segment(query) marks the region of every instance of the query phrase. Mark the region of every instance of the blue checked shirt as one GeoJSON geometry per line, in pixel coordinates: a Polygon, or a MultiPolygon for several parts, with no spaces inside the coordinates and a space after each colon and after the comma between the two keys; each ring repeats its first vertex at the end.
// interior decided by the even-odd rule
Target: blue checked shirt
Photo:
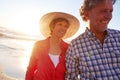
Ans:
{"type": "Polygon", "coordinates": [[[104,40],[104,42],[102,45],[100,42],[95,36],[93,33],[91,33],[87,28],[85,32],[71,42],[70,46],[67,51],[66,58],[66,73],[65,80],[98,80],[120,80],[120,31],[109,29],[107,30],[107,34],[104,40]]]}

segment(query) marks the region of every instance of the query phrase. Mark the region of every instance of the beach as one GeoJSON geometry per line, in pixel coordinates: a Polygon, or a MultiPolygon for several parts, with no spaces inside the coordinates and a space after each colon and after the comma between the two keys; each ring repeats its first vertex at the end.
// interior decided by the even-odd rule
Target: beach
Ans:
{"type": "Polygon", "coordinates": [[[26,40],[20,39],[10,38],[2,36],[1,38],[0,36],[0,65],[2,68],[3,73],[11,77],[15,78],[19,80],[24,80],[25,74],[27,67],[29,59],[31,52],[31,50],[35,41],[31,40],[26,40]]]}

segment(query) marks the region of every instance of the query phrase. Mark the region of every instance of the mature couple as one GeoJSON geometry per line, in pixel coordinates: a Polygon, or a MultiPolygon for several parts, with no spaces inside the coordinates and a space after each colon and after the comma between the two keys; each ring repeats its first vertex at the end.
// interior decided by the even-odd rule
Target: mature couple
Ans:
{"type": "Polygon", "coordinates": [[[82,34],[80,35],[71,42],[69,46],[64,40],[63,42],[63,39],[68,38],[74,35],[77,31],[79,27],[79,20],[70,14],[61,12],[52,12],[47,14],[42,17],[40,21],[40,25],[41,33],[46,37],[48,37],[44,40],[41,40],[36,42],[33,49],[30,60],[27,70],[25,80],[81,80],[119,80],[120,78],[120,31],[111,29],[108,29],[108,26],[107,26],[109,22],[112,18],[113,6],[116,0],[84,0],[84,2],[80,9],[80,14],[85,22],[87,23],[86,31],[82,34]]]}

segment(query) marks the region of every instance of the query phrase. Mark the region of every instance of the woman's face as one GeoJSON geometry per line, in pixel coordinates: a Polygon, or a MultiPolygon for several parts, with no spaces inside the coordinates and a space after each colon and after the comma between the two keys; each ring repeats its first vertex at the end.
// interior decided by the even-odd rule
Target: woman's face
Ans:
{"type": "Polygon", "coordinates": [[[63,20],[64,21],[60,21],[56,23],[55,23],[54,27],[52,31],[52,36],[59,37],[57,38],[62,38],[66,33],[66,32],[69,27],[69,23],[67,23],[67,22],[63,20]]]}

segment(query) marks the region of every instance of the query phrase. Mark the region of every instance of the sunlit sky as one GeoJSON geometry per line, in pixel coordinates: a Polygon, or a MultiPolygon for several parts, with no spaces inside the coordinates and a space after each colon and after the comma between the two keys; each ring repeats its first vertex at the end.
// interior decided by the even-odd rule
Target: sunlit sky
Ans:
{"type": "MultiPolygon", "coordinates": [[[[0,26],[9,28],[13,30],[27,34],[33,35],[37,35],[40,34],[39,27],[39,21],[42,15],[46,14],[47,12],[56,11],[66,12],[72,14],[77,17],[80,21],[80,26],[81,26],[79,30],[76,34],[77,35],[83,32],[86,26],[85,27],[85,22],[82,21],[81,16],[79,16],[79,9],[83,1],[83,0],[52,0],[0,0],[0,26]]],[[[120,0],[117,0],[116,4],[114,5],[113,18],[111,21],[110,25],[109,23],[109,28],[118,29],[120,30],[120,25],[119,21],[120,17],[119,13],[120,15],[119,9],[120,11],[120,0]]]]}

